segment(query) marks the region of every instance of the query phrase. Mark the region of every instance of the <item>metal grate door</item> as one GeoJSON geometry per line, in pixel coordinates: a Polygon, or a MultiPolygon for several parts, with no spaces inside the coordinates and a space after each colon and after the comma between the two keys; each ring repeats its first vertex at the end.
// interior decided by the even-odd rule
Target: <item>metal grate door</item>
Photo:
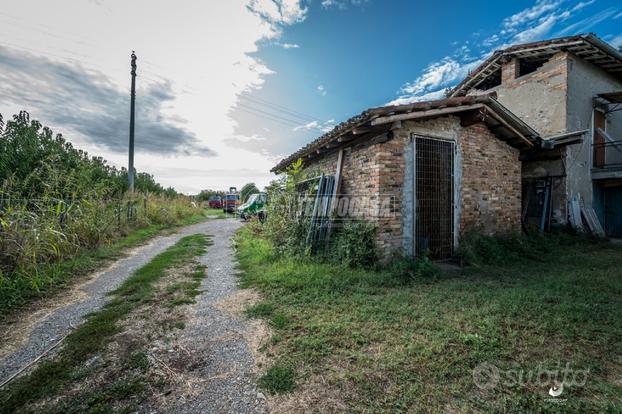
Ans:
{"type": "Polygon", "coordinates": [[[414,140],[415,150],[415,227],[415,251],[418,256],[428,251],[434,259],[450,258],[453,252],[454,230],[454,142],[416,136],[414,140]]]}

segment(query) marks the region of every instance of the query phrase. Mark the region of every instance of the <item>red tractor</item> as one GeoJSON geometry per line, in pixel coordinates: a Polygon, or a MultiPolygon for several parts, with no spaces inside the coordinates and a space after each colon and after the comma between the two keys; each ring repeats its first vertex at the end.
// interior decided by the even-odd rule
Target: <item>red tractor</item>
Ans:
{"type": "Polygon", "coordinates": [[[240,197],[239,193],[235,192],[236,193],[227,193],[224,197],[222,203],[223,212],[228,213],[234,213],[239,205],[240,203],[240,197]]]}
{"type": "Polygon", "coordinates": [[[222,208],[222,200],[221,196],[215,195],[212,196],[208,198],[208,207],[214,209],[218,209],[222,208]]]}

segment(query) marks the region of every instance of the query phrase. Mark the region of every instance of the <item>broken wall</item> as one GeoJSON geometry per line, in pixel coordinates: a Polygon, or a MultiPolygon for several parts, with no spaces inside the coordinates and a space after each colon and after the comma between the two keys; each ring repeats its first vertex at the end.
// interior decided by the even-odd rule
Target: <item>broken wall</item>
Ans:
{"type": "MultiPolygon", "coordinates": [[[[591,206],[593,202],[592,176],[593,136],[593,98],[596,94],[622,90],[622,83],[609,74],[598,67],[579,58],[571,55],[568,60],[567,131],[573,131],[586,129],[590,132],[584,136],[584,143],[568,147],[565,160],[567,176],[567,190],[569,195],[579,194],[587,206],[591,206]]],[[[608,114],[606,120],[606,132],[615,139],[622,139],[622,111],[608,114]]],[[[608,148],[607,152],[613,154],[613,148],[608,148]]],[[[609,156],[608,162],[612,161],[609,156]]]]}

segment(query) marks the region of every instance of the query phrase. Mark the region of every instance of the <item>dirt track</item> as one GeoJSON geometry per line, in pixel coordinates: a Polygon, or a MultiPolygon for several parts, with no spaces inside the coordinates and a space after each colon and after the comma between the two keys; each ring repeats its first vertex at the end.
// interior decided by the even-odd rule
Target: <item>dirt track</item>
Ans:
{"type": "Polygon", "coordinates": [[[269,333],[259,321],[248,321],[240,315],[244,307],[256,299],[251,291],[242,291],[237,288],[234,254],[230,238],[241,225],[236,219],[220,219],[185,227],[173,235],[157,237],[148,244],[133,250],[129,255],[102,271],[96,273],[86,281],[58,299],[47,301],[44,306],[13,324],[10,335],[4,337],[0,350],[0,383],[5,380],[60,340],[89,313],[101,308],[107,301],[107,293],[115,289],[136,270],[186,235],[204,233],[213,236],[213,244],[199,260],[207,266],[207,275],[201,286],[202,293],[196,297],[197,303],[188,307],[186,328],[178,334],[178,345],[192,354],[194,363],[179,367],[179,376],[193,378],[191,392],[172,393],[161,406],[161,400],[147,400],[140,411],[159,412],[220,412],[251,413],[267,411],[267,403],[262,393],[256,389],[257,364],[255,351],[269,333]]]}

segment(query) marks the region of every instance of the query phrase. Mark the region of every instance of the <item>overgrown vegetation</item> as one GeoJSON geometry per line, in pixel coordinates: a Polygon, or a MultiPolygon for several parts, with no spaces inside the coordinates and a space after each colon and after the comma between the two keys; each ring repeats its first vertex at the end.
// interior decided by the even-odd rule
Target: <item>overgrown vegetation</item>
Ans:
{"type": "MultiPolygon", "coordinates": [[[[57,282],[68,280],[68,269],[81,265],[75,260],[80,257],[96,257],[101,254],[92,250],[107,246],[138,229],[149,229],[145,232],[153,235],[153,230],[187,221],[200,214],[189,198],[179,195],[172,189],[164,189],[150,174],[138,173],[136,177],[136,194],[127,194],[127,171],[110,166],[100,157],[89,157],[86,152],[76,149],[60,135],[54,135],[50,129],[31,119],[25,111],[4,124],[0,121],[0,309],[5,309],[21,303],[57,282]]],[[[99,250],[105,253],[108,249],[99,250]]]]}
{"type": "Polygon", "coordinates": [[[516,233],[504,236],[487,236],[477,232],[469,232],[462,237],[457,256],[465,265],[510,265],[525,259],[538,261],[543,260],[557,248],[592,242],[596,241],[568,233],[562,232],[555,233],[553,238],[536,231],[525,235],[516,233]]]}
{"type": "Polygon", "coordinates": [[[590,242],[575,236],[545,235],[533,238],[515,237],[500,240],[473,235],[462,245],[469,249],[469,259],[479,264],[453,273],[441,273],[424,260],[416,262],[402,261],[383,269],[350,268],[344,265],[297,258],[282,254],[270,240],[251,226],[240,231],[236,242],[244,285],[254,287],[262,293],[264,301],[248,310],[249,316],[266,318],[275,331],[266,351],[275,357],[275,368],[261,382],[270,393],[291,390],[294,385],[280,386],[282,377],[280,367],[288,367],[295,375],[296,389],[282,401],[291,411],[348,412],[464,412],[552,413],[583,412],[620,412],[622,408],[622,352],[622,326],[618,322],[622,316],[622,250],[619,246],[590,242]],[[539,384],[526,377],[541,368],[554,370],[567,365],[573,370],[589,370],[586,384],[582,387],[565,386],[561,402],[549,401],[549,383],[539,384]],[[483,362],[495,365],[500,371],[522,373],[525,384],[501,380],[494,388],[480,389],[474,384],[473,369],[483,362]]]}
{"type": "Polygon", "coordinates": [[[341,226],[336,228],[333,238],[330,240],[331,244],[328,251],[329,258],[336,262],[344,264],[351,267],[365,267],[369,268],[375,265],[379,258],[375,243],[376,243],[376,228],[374,224],[363,221],[347,221],[341,226]]]}
{"type": "MultiPolygon", "coordinates": [[[[204,267],[197,263],[187,276],[190,282],[183,282],[178,288],[160,287],[163,278],[188,264],[195,257],[203,253],[209,243],[208,236],[198,234],[185,237],[137,271],[112,293],[112,300],[100,310],[90,315],[87,320],[67,337],[59,354],[52,359],[40,363],[30,374],[15,380],[0,393],[0,413],[31,412],[132,412],[144,397],[147,388],[163,386],[156,377],[147,375],[151,363],[146,353],[154,344],[146,342],[146,336],[154,332],[140,332],[140,339],[126,340],[128,349],[118,354],[117,347],[109,348],[112,341],[120,341],[120,335],[125,329],[125,321],[142,308],[147,307],[144,317],[152,317],[155,311],[153,307],[166,307],[172,300],[190,304],[197,292],[197,281],[205,276],[204,267]]],[[[183,329],[184,321],[170,321],[171,328],[183,329]]],[[[152,321],[158,325],[166,325],[166,320],[152,321]]]]}
{"type": "Polygon", "coordinates": [[[317,171],[303,169],[301,160],[291,165],[282,179],[273,182],[266,189],[268,193],[267,218],[265,223],[257,223],[252,224],[254,231],[260,233],[269,240],[279,254],[295,257],[307,257],[314,256],[315,260],[328,261],[343,263],[352,267],[369,267],[377,264],[378,256],[375,243],[376,229],[375,224],[362,220],[336,221],[332,229],[331,235],[328,244],[321,240],[317,246],[311,246],[307,239],[310,223],[310,215],[317,190],[317,183],[310,179],[319,175],[317,171]]]}

